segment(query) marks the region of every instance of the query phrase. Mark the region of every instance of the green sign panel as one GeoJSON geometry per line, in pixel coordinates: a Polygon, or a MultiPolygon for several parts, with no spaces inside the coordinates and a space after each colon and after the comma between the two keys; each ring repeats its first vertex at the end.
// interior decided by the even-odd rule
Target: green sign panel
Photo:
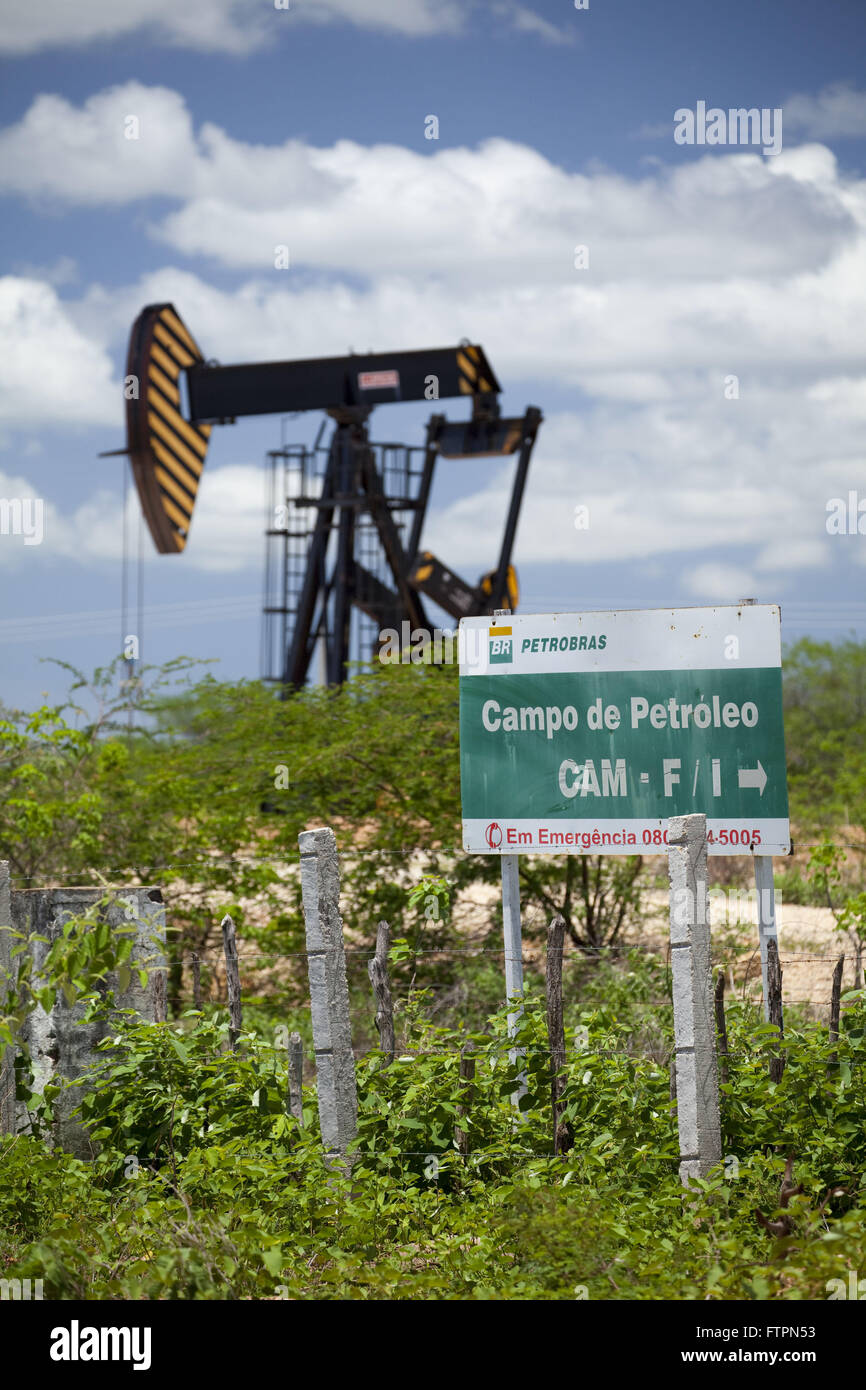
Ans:
{"type": "Polygon", "coordinates": [[[782,701],[779,608],[746,605],[736,608],[633,611],[463,620],[461,627],[460,718],[461,772],[465,848],[482,852],[663,853],[668,818],[697,811],[707,814],[710,853],[787,854],[789,835],[782,701]]]}

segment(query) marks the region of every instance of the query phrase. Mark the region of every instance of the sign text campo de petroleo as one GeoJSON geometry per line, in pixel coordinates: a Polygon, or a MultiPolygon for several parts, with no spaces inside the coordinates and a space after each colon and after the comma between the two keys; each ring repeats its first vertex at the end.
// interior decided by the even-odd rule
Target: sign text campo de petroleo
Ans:
{"type": "Polygon", "coordinates": [[[464,848],[481,853],[665,853],[668,818],[694,812],[707,814],[710,854],[785,855],[790,847],[782,703],[780,609],[776,606],[745,606],[468,618],[460,623],[460,741],[464,848]]]}

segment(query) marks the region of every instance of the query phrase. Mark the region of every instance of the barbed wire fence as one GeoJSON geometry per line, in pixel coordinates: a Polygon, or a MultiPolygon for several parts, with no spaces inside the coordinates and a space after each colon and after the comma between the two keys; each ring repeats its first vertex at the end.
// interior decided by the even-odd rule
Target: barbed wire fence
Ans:
{"type": "MultiPolygon", "coordinates": [[[[242,940],[233,957],[216,944],[172,951],[168,965],[181,969],[184,994],[195,1003],[225,1004],[232,971],[237,974],[234,990],[238,1017],[232,1016],[232,1035],[241,1036],[240,999],[280,989],[286,979],[273,979],[274,966],[286,962],[308,966],[315,953],[306,948],[271,950],[242,940]]],[[[489,945],[489,933],[495,929],[495,900],[473,902],[463,894],[462,903],[488,915],[479,929],[481,940],[464,944],[423,944],[423,928],[418,939],[406,943],[400,963],[402,978],[389,980],[393,1019],[424,991],[428,996],[455,991],[455,981],[425,978],[425,966],[452,961],[460,965],[471,960],[498,961],[506,956],[505,946],[489,945]]],[[[821,951],[806,947],[779,952],[783,978],[788,977],[783,1003],[801,1006],[817,1017],[829,1015],[830,1028],[839,1027],[839,986],[846,973],[855,985],[860,953],[845,949],[821,951]],[[790,976],[808,966],[805,984],[791,989],[790,976]]],[[[578,1002],[580,993],[569,989],[569,967],[590,968],[601,963],[627,964],[632,952],[670,967],[670,951],[663,939],[640,941],[628,939],[611,943],[567,947],[560,954],[564,975],[563,991],[569,1002],[578,1002]]],[[[762,1003],[759,949],[741,941],[732,947],[727,937],[713,956],[713,966],[738,990],[743,1001],[758,1007],[762,1003]]],[[[647,1059],[662,1066],[664,1046],[647,1051],[647,1040],[636,1033],[620,1046],[591,1047],[584,1038],[570,1040],[566,1053],[591,1059],[618,1056],[647,1059]]],[[[544,981],[547,966],[546,951],[539,935],[549,924],[549,914],[536,906],[523,914],[528,939],[521,964],[544,981]]],[[[463,1085],[475,1077],[473,1052],[458,1041],[435,1047],[412,1047],[406,1037],[394,1041],[395,1058],[451,1056],[459,1052],[463,1085]]],[[[348,944],[340,951],[357,987],[365,988],[364,975],[377,953],[375,946],[348,944]]],[[[280,864],[286,889],[296,887],[296,866],[287,865],[283,855],[243,855],[245,865],[280,864]]],[[[514,1057],[514,1041],[503,1040],[501,1044],[485,1043],[485,1058],[514,1057]]],[[[555,1047],[551,1040],[546,1047],[522,1046],[519,1053],[523,1058],[545,1055],[553,1071],[555,1047]]],[[[349,1047],[356,1060],[380,1050],[373,1034],[371,1009],[369,1043],[349,1047]]],[[[425,1150],[391,1148],[381,1159],[430,1157],[425,1150]]],[[[308,1060],[299,1077],[295,1061],[295,1093],[299,1094],[306,1075],[312,1081],[314,1074],[308,1060]]],[[[753,1054],[725,1048],[725,1060],[731,1063],[746,1060],[753,1054]]],[[[555,1146],[550,1154],[516,1155],[515,1163],[562,1155],[555,1146]]],[[[201,870],[200,860],[172,866],[201,870]]],[[[298,970],[291,981],[302,991],[303,974],[298,970]]],[[[238,855],[220,858],[227,868],[238,862],[238,855]]],[[[195,885],[180,884],[179,893],[195,885]]],[[[81,876],[53,876],[52,888],[57,879],[81,876]]],[[[452,929],[460,931],[460,923],[452,921],[452,929]]]]}

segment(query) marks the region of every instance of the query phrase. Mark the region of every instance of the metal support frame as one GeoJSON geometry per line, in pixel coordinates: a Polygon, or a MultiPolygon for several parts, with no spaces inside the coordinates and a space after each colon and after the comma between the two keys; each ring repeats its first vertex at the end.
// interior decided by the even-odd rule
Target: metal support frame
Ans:
{"type": "Polygon", "coordinates": [[[322,588],[325,560],[334,507],[333,501],[338,463],[338,446],[336,435],[332,444],[322,490],[322,496],[308,553],[306,574],[295,618],[295,625],[287,652],[284,685],[288,687],[301,687],[305,682],[309,663],[311,630],[317,600],[322,588]]]}
{"type": "MultiPolygon", "coordinates": [[[[356,609],[381,631],[387,628],[434,634],[422,596],[426,594],[454,618],[495,611],[513,583],[512,552],[534,444],[542,413],[531,406],[522,418],[498,422],[498,428],[509,433],[517,459],[497,567],[475,585],[466,583],[427,552],[417,554],[439,454],[437,440],[448,424],[445,415],[433,415],[428,425],[420,474],[405,459],[394,477],[394,453],[406,446],[371,444],[366,426],[371,407],[338,407],[328,412],[336,423],[318,493],[314,474],[301,464],[300,491],[287,500],[296,507],[314,510],[317,518],[310,534],[303,582],[290,630],[283,679],[284,694],[304,684],[319,641],[325,644],[325,681],[335,685],[345,680],[352,647],[352,610],[356,609]]],[[[287,537],[300,534],[289,526],[282,534],[287,537]]],[[[489,403],[479,421],[484,424],[491,409],[489,403]]],[[[475,416],[460,429],[472,428],[475,416]]]]}
{"type": "Polygon", "coordinates": [[[776,917],[773,860],[771,856],[755,855],[754,862],[762,985],[764,1019],[769,1022],[768,957],[768,943],[770,939],[778,941],[776,917]]]}
{"type": "Polygon", "coordinates": [[[529,407],[524,418],[524,430],[503,538],[492,596],[495,606],[499,606],[506,591],[506,583],[529,466],[532,451],[541,419],[541,413],[537,408],[529,407]]]}
{"type": "Polygon", "coordinates": [[[417,557],[432,484],[433,475],[437,456],[435,437],[438,429],[445,419],[444,415],[432,415],[428,424],[425,445],[425,459],[418,493],[417,506],[413,519],[407,550],[409,563],[413,565],[417,557]]]}

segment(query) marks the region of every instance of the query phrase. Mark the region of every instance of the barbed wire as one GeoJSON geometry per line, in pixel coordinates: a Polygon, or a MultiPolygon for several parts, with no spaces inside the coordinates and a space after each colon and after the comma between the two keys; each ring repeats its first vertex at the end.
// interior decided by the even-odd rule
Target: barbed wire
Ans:
{"type": "MultiPolygon", "coordinates": [[[[496,1047],[486,1046],[476,1052],[464,1046],[425,1049],[395,1048],[395,1062],[408,1057],[437,1056],[454,1056],[477,1060],[494,1055],[502,1055],[514,1053],[519,1057],[538,1055],[552,1057],[554,1051],[549,1047],[523,1045],[513,1040],[496,1047]]],[[[665,1072],[668,1065],[644,1051],[634,1050],[627,1047],[598,1049],[573,1045],[566,1048],[566,1053],[585,1058],[598,1058],[623,1056],[635,1061],[651,1062],[665,1072]]],[[[720,1058],[733,1061],[764,1058],[764,1052],[760,1045],[751,1051],[743,1050],[719,1052],[720,1058]]],[[[376,1056],[380,1050],[376,1046],[367,1049],[361,1048],[350,1049],[356,1057],[376,1056]]],[[[774,1050],[779,1047],[779,1039],[770,1037],[765,1043],[765,1048],[774,1050]]],[[[845,1063],[854,1071],[866,1068],[866,1062],[855,1061],[845,1063]]],[[[672,1043],[669,1048],[672,1054],[674,1050],[672,1043]]]]}
{"type": "MultiPolygon", "coordinates": [[[[383,1163],[402,1157],[420,1157],[439,1160],[450,1157],[475,1166],[504,1163],[510,1166],[530,1168],[533,1164],[554,1159],[567,1163],[574,1158],[584,1158],[584,1151],[572,1148],[565,1153],[556,1154],[550,1151],[532,1154],[509,1155],[501,1154],[491,1155],[482,1150],[463,1154],[456,1148],[409,1151],[401,1150],[391,1150],[386,1153],[355,1150],[345,1156],[334,1154],[329,1156],[335,1161],[342,1161],[351,1166],[376,1160],[383,1163]]],[[[273,1156],[261,1151],[251,1150],[240,1151],[231,1149],[226,1156],[232,1159],[248,1158],[263,1162],[271,1161],[285,1169],[286,1158],[292,1155],[291,1148],[273,1156]]],[[[678,1155],[654,1155],[659,1163],[679,1164],[680,1160],[678,1155]]],[[[140,1159],[139,1168],[147,1166],[149,1159],[140,1159]]]]}
{"type": "MultiPolygon", "coordinates": [[[[406,959],[435,955],[493,955],[500,956],[509,954],[504,947],[431,947],[408,950],[406,959]]],[[[626,945],[621,947],[590,947],[563,953],[563,960],[579,960],[587,963],[596,955],[606,951],[626,953],[636,950],[643,950],[650,954],[661,955],[669,948],[640,945],[626,945]]],[[[780,961],[820,961],[837,962],[840,958],[856,960],[856,953],[836,952],[821,954],[791,951],[778,954],[780,961]]],[[[301,950],[292,952],[277,952],[239,953],[238,960],[271,959],[291,959],[322,955],[330,952],[301,950]]],[[[221,952],[215,950],[174,957],[174,961],[195,963],[194,956],[201,963],[208,959],[224,960],[221,952]]],[[[343,954],[348,957],[372,958],[375,954],[375,947],[365,948],[345,948],[343,954]]],[[[745,952],[757,949],[746,946],[740,955],[713,959],[712,964],[716,966],[739,964],[745,952]]],[[[523,964],[533,964],[533,958],[524,954],[521,959],[523,964]]]]}
{"type": "MultiPolygon", "coordinates": [[[[500,1044],[479,1046],[476,1050],[465,1044],[430,1048],[412,1048],[395,1045],[394,1056],[389,1066],[401,1061],[424,1057],[438,1057],[462,1059],[478,1062],[492,1057],[512,1059],[512,1065],[520,1065],[520,1060],[528,1057],[541,1056],[553,1059],[553,1050],[548,1046],[526,1045],[514,1040],[507,1040],[500,1044]]],[[[575,1044],[565,1046],[566,1058],[583,1059],[588,1061],[614,1057],[624,1057],[631,1061],[649,1063],[657,1067],[660,1073],[667,1074],[669,1063],[674,1054],[673,1044],[660,1039],[669,1055],[667,1062],[647,1052],[625,1046],[597,1048],[575,1044]]],[[[774,1051],[781,1045],[778,1038],[768,1038],[762,1047],[759,1043],[753,1050],[737,1049],[719,1053],[720,1060],[732,1062],[745,1061],[765,1061],[768,1051],[774,1051]]],[[[376,1058],[384,1055],[376,1045],[372,1047],[353,1047],[349,1050],[355,1059],[376,1058]]],[[[866,1069],[866,1061],[845,1060],[845,1064],[853,1073],[866,1069]]],[[[286,1053],[283,1044],[263,1042],[279,1057],[286,1053]]],[[[475,1076],[461,1079],[467,1085],[480,1082],[481,1078],[475,1076]]],[[[316,1056],[314,1047],[306,1056],[316,1056]]]]}

